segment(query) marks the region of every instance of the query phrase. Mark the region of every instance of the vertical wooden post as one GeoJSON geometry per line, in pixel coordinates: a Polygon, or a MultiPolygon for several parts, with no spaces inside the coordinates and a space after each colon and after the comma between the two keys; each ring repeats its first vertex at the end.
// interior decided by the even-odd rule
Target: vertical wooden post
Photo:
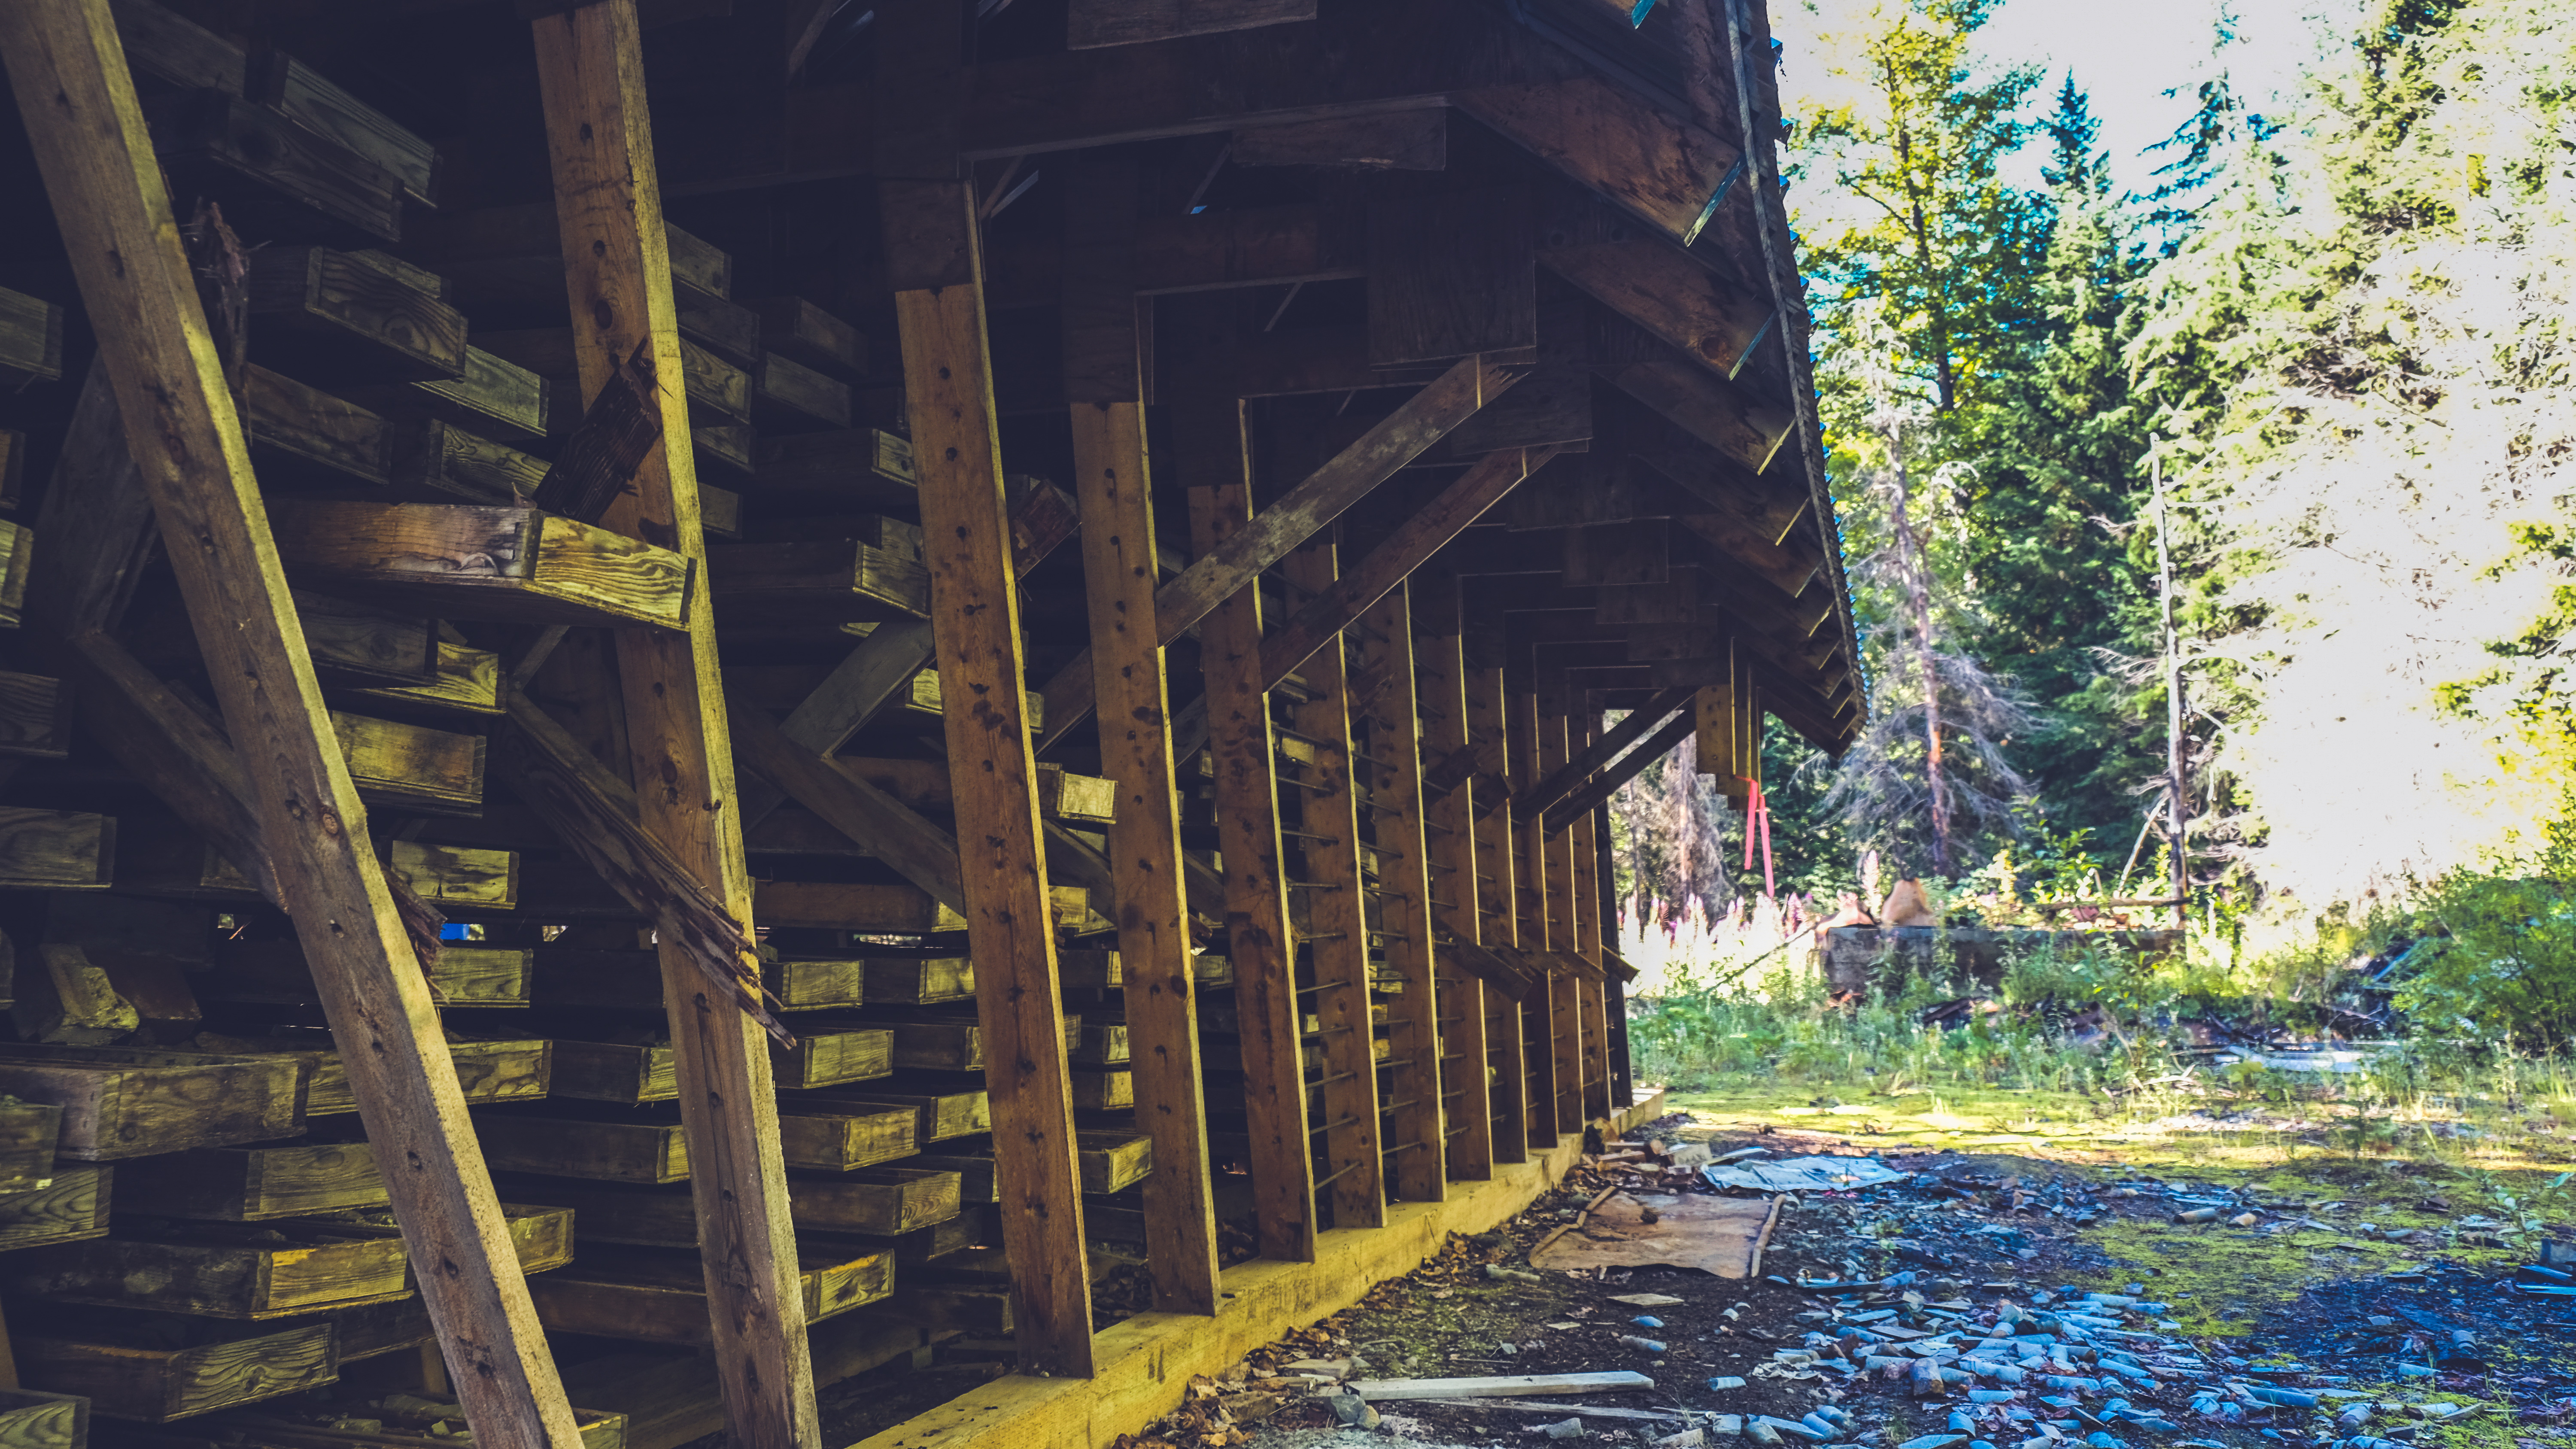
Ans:
{"type": "MultiPolygon", "coordinates": [[[[1555,1040],[1561,1025],[1557,989],[1554,973],[1521,1005],[1528,1106],[1526,1124],[1528,1145],[1541,1150],[1554,1148],[1567,1125],[1561,1120],[1555,1040]]],[[[1552,948],[1547,911],[1544,823],[1537,815],[1525,817],[1507,801],[1502,808],[1512,812],[1511,825],[1517,856],[1515,868],[1518,944],[1523,950],[1543,952],[1552,948]]],[[[1536,695],[1512,690],[1507,675],[1507,790],[1515,794],[1536,783],[1544,773],[1539,764],[1536,695]]]]}
{"type": "MultiPolygon", "coordinates": [[[[1488,667],[1464,670],[1469,735],[1480,763],[1490,758],[1505,765],[1489,774],[1481,773],[1468,786],[1477,792],[1471,804],[1481,943],[1511,945],[1518,943],[1517,869],[1507,762],[1509,737],[1502,670],[1488,667]]],[[[1523,1005],[1497,992],[1488,992],[1486,1030],[1491,1077],[1492,1158],[1499,1163],[1527,1162],[1531,1139],[1529,1070],[1523,1005]]]]}
{"type": "Polygon", "coordinates": [[[280,896],[295,924],[367,1131],[381,1153],[385,1182],[413,1262],[438,1269],[419,1274],[423,1298],[449,1357],[462,1370],[461,1401],[477,1441],[491,1449],[576,1449],[580,1442],[469,1121],[437,1016],[373,851],[282,573],[229,389],[212,341],[106,0],[21,0],[0,8],[0,48],[117,400],[132,461],[151,499],[254,805],[280,896]]]}
{"type": "Polygon", "coordinates": [[[1090,1304],[1051,904],[1038,815],[1034,755],[1026,718],[1017,582],[1004,497],[982,284],[980,244],[968,182],[882,181],[880,203],[901,341],[906,402],[920,486],[925,567],[928,571],[970,950],[975,961],[1006,1254],[1012,1280],[1020,1364],[1024,1371],[1087,1377],[1092,1371],[1090,1304]]]}
{"type": "Polygon", "coordinates": [[[1069,401],[1102,772],[1119,787],[1106,847],[1115,895],[1137,1120],[1153,1141],[1154,1169],[1143,1184],[1148,1264],[1158,1309],[1212,1315],[1218,1307],[1218,1262],[1165,666],[1154,623],[1158,569],[1140,381],[1133,238],[1139,180],[1133,159],[1101,160],[1084,154],[1068,199],[1064,270],[1065,377],[1069,401]]]}
{"type": "MultiPolygon", "coordinates": [[[[1300,787],[1303,879],[1289,882],[1303,896],[1310,929],[1304,940],[1313,977],[1312,1013],[1322,1023],[1324,1124],[1311,1130],[1321,1138],[1325,1161],[1317,1189],[1330,1188],[1336,1228],[1377,1227],[1385,1223],[1382,1142],[1371,1001],[1371,969],[1351,751],[1345,642],[1338,634],[1301,667],[1311,698],[1291,711],[1295,729],[1314,755],[1300,787]]],[[[1322,542],[1289,555],[1280,568],[1287,580],[1311,594],[1324,592],[1337,576],[1336,548],[1322,542]]]]}
{"type": "MultiPolygon", "coordinates": [[[[1441,1091],[1448,1177],[1466,1182],[1491,1179],[1493,1158],[1493,1110],[1489,1090],[1487,1003],[1482,980],[1455,967],[1436,969],[1445,956],[1434,952],[1441,1091]]],[[[1418,699],[1426,758],[1446,759],[1470,747],[1462,642],[1458,632],[1455,577],[1425,573],[1414,576],[1423,601],[1415,626],[1441,630],[1413,637],[1418,699]]],[[[1483,940],[1473,804],[1476,782],[1472,779],[1424,802],[1423,828],[1428,865],[1427,890],[1434,939],[1475,944],[1483,940]]]]}
{"type": "MultiPolygon", "coordinates": [[[[583,401],[596,395],[640,343],[648,347],[663,435],[601,525],[688,555],[704,579],[704,546],[666,237],[644,87],[640,31],[633,0],[602,0],[532,22],[583,401]]],[[[731,1434],[740,1444],[816,1446],[820,1440],[792,1224],[789,1217],[768,1045],[761,1028],[712,990],[676,932],[662,930],[659,949],[719,1375],[731,1434]]],[[[751,902],[709,592],[693,588],[686,635],[620,629],[615,646],[640,823],[740,922],[751,923],[751,902]]]]}
{"type": "MultiPolygon", "coordinates": [[[[1260,659],[1261,623],[1257,586],[1247,585],[1202,619],[1200,634],[1229,943],[1234,967],[1257,1234],[1263,1257],[1308,1263],[1315,1259],[1315,1194],[1301,1053],[1301,1020],[1282,870],[1274,742],[1260,659]]],[[[1240,402],[1201,398],[1174,409],[1175,440],[1187,467],[1220,481],[1189,489],[1194,552],[1202,557],[1252,516],[1240,402]]]]}
{"type": "MultiPolygon", "coordinates": [[[[1579,1131],[1583,1122],[1584,1084],[1582,994],[1587,982],[1569,971],[1551,978],[1550,991],[1553,1019],[1551,1039],[1559,1133],[1579,1131]]],[[[1533,820],[1530,832],[1533,851],[1538,857],[1543,878],[1542,907],[1547,923],[1549,951],[1571,955],[1580,952],[1571,830],[1548,836],[1543,821],[1533,820]]],[[[1537,778],[1543,779],[1564,767],[1570,758],[1567,715],[1549,710],[1536,718],[1537,778]]]]}
{"type": "Polygon", "coordinates": [[[1430,859],[1422,793],[1422,746],[1408,589],[1401,583],[1360,618],[1373,688],[1369,698],[1353,697],[1354,717],[1368,720],[1365,802],[1372,808],[1379,864],[1384,952],[1388,974],[1402,985],[1390,1007],[1391,1047],[1396,1066],[1390,1070],[1391,1174],[1397,1196],[1408,1201],[1433,1202],[1445,1199],[1447,1125],[1443,1097],[1444,1035],[1440,1018],[1452,1008],[1435,982],[1430,859]]]}
{"type": "MultiPolygon", "coordinates": [[[[1604,966],[1603,896],[1598,871],[1599,851],[1595,837],[1597,811],[1586,812],[1565,832],[1571,845],[1576,953],[1597,967],[1604,966]]],[[[1587,1120],[1607,1117],[1613,1105],[1609,1084],[1606,1003],[1606,981],[1585,979],[1576,982],[1582,1008],[1583,1103],[1587,1120]]],[[[1598,711],[1585,711],[1570,722],[1578,733],[1568,741],[1572,753],[1589,748],[1600,734],[1598,711]]]]}

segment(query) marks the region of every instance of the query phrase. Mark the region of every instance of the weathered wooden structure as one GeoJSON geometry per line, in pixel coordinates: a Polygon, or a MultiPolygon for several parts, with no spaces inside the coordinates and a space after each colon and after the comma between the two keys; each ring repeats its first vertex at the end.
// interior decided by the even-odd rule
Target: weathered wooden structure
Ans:
{"type": "MultiPolygon", "coordinates": [[[[18,206],[0,241],[0,872],[16,1039],[0,1053],[0,1297],[21,1331],[0,1367],[0,1437],[347,1443],[292,1417],[293,1394],[329,1382],[452,1394],[481,1445],[656,1449],[723,1427],[743,1446],[820,1445],[815,1387],[970,1337],[1011,1342],[1021,1371],[889,1434],[905,1444],[1091,1444],[1171,1406],[1185,1380],[1521,1205],[1629,1101],[1603,800],[1683,737],[1732,794],[1753,790],[1766,718],[1839,750],[1863,710],[1776,159],[1772,45],[1754,0],[17,0],[0,11],[15,116],[0,162],[18,206]],[[1093,1299],[1105,1262],[1140,1265],[1152,1307],[1121,1316],[1093,1299]]],[[[397,1406],[369,1442],[435,1436],[397,1406]]]]}

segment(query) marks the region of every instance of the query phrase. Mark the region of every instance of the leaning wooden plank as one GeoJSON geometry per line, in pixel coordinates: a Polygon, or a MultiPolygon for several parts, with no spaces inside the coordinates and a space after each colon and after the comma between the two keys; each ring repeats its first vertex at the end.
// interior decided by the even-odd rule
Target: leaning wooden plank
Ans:
{"type": "Polygon", "coordinates": [[[339,1371],[333,1330],[328,1324],[300,1325],[261,1332],[247,1324],[195,1323],[182,1330],[163,1317],[124,1322],[99,1317],[53,1327],[43,1335],[20,1336],[14,1345],[28,1387],[89,1397],[94,1415],[111,1419],[166,1423],[242,1404],[294,1394],[332,1382],[339,1371]]]}
{"type": "Polygon", "coordinates": [[[148,1201],[156,1213],[172,1217],[248,1221],[300,1216],[387,1205],[388,1197],[372,1146],[364,1142],[210,1148],[140,1159],[123,1165],[121,1172],[134,1201],[148,1201]]]}
{"type": "MultiPolygon", "coordinates": [[[[168,555],[193,618],[223,621],[198,636],[266,848],[263,864],[316,964],[329,1020],[371,1047],[348,1062],[380,1151],[407,1166],[389,1184],[415,1254],[455,1267],[423,1282],[460,1375],[470,1419],[485,1443],[570,1443],[574,1426],[505,1237],[422,975],[364,830],[365,810],[341,762],[277,559],[277,550],[132,85],[103,0],[80,1],[0,12],[0,45],[124,422],[130,458],[165,535],[191,541],[168,555]]],[[[264,1065],[219,1067],[255,1081],[264,1065]]],[[[271,1382],[295,1377],[270,1366],[271,1382]]]]}
{"type": "Polygon", "coordinates": [[[0,1259],[0,1277],[14,1293],[39,1300],[237,1319],[267,1319],[406,1296],[407,1268],[400,1240],[335,1241],[283,1222],[261,1227],[209,1222],[155,1225],[150,1230],[122,1230],[114,1237],[0,1259]]]}
{"type": "Polygon", "coordinates": [[[1092,1368],[1091,1303],[1071,1142],[1072,1125],[1047,877],[1035,796],[1034,747],[1024,709],[1018,574],[1005,503],[971,191],[967,184],[886,182],[878,188],[903,354],[906,404],[919,457],[930,461],[920,501],[938,664],[946,687],[977,701],[945,715],[970,941],[988,988],[977,998],[988,1047],[987,1083],[997,1110],[1010,1274],[1022,1315],[1018,1349],[1022,1371],[1086,1376],[1092,1368]]]}
{"type": "Polygon", "coordinates": [[[296,1135],[300,1125],[297,1063],[284,1057],[245,1060],[204,1054],[113,1048],[78,1048],[0,1044],[0,1092],[63,1108],[59,1153],[75,1161],[99,1161],[296,1135]]]}
{"type": "MultiPolygon", "coordinates": [[[[1158,587],[1156,598],[1156,642],[1168,646],[1257,576],[1304,543],[1513,384],[1526,372],[1471,355],[1458,363],[1213,549],[1201,550],[1180,576],[1158,587]]],[[[1040,747],[1050,746],[1092,712],[1091,667],[1087,654],[1061,668],[1046,686],[1046,731],[1040,747]]]]}
{"type": "Polygon", "coordinates": [[[0,1252],[102,1237],[108,1232],[113,1168],[102,1165],[59,1164],[41,1187],[0,1195],[0,1252]]]}
{"type": "MultiPolygon", "coordinates": [[[[730,1433],[739,1444],[818,1449],[820,1433],[777,1127],[765,1034],[776,1024],[764,1011],[733,1010],[707,941],[684,929],[683,912],[662,903],[655,924],[692,1164],[712,1340],[730,1433]]],[[[641,347],[650,359],[666,441],[686,436],[687,361],[678,337],[671,235],[664,222],[645,96],[641,34],[631,0],[611,0],[532,20],[564,273],[585,403],[641,347]]],[[[710,603],[702,589],[687,605],[685,636],[622,629],[613,636],[639,825],[732,931],[724,944],[737,977],[754,915],[710,603]]],[[[703,568],[704,545],[693,451],[668,445],[653,451],[601,523],[624,534],[662,540],[703,568]]]]}
{"type": "Polygon", "coordinates": [[[295,375],[342,381],[410,381],[457,378],[465,371],[466,319],[436,295],[415,285],[410,269],[325,247],[263,247],[251,252],[247,294],[254,325],[249,329],[262,362],[295,375]]]}
{"type": "Polygon", "coordinates": [[[1348,1390],[1372,1401],[1472,1397],[1514,1397],[1653,1390],[1656,1381],[1632,1370],[1577,1373],[1482,1377],[1402,1379],[1354,1381],[1347,1385],[1348,1390]]]}
{"type": "Polygon", "coordinates": [[[59,381],[62,367],[63,309],[47,301],[0,287],[0,385],[16,391],[36,382],[59,381]]]}
{"type": "Polygon", "coordinates": [[[640,624],[665,629],[681,629],[690,603],[694,564],[685,556],[594,526],[524,507],[394,504],[286,499],[271,504],[278,552],[289,573],[356,600],[419,608],[442,617],[594,625],[640,624]]]}

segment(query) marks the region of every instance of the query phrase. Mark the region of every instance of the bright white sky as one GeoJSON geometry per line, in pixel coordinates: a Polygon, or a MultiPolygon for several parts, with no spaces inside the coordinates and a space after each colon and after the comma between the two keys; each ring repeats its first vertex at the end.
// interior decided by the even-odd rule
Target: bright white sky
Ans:
{"type": "MultiPolygon", "coordinates": [[[[2035,114],[2045,110],[2068,69],[2091,97],[2118,189],[2146,191],[2169,153],[2142,157],[2143,150],[2173,133],[2194,108],[2193,87],[2217,65],[2212,52],[2223,5],[2238,36],[2222,58],[2239,92],[2261,110],[2272,109],[2314,57],[2351,36],[2366,0],[2185,0],[2116,4],[2103,0],[2006,0],[1980,34],[1986,59],[1994,69],[2025,62],[2042,66],[2046,77],[2034,98],[2035,114]]],[[[1844,84],[1829,73],[1841,62],[1835,34],[1855,29],[1880,0],[1775,0],[1771,16],[1775,36],[1784,47],[1783,103],[1792,119],[1838,97],[1844,84]]],[[[2033,144],[2019,182],[2036,188],[2044,143],[2033,144]]]]}

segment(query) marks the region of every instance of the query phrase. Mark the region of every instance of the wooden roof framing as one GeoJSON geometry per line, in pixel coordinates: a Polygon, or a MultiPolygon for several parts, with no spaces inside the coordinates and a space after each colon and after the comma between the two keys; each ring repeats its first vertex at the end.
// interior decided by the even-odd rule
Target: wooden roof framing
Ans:
{"type": "MultiPolygon", "coordinates": [[[[1625,1105],[1604,799],[1683,738],[1730,795],[1757,790],[1765,717],[1839,753],[1866,707],[1806,353],[1809,324],[1779,196],[1767,20],[1751,0],[982,0],[415,0],[367,12],[301,0],[27,0],[0,20],[15,95],[66,247],[0,247],[0,477],[0,511],[41,458],[34,528],[0,532],[1,704],[0,861],[0,928],[43,950],[42,998],[123,1000],[135,1024],[67,1038],[68,1005],[0,1057],[0,1092],[73,1091],[92,1074],[229,1071],[293,1092],[114,1142],[64,1136],[65,1157],[140,1156],[136,1208],[198,1223],[175,1164],[352,1107],[411,1252],[426,1317],[327,1301],[276,1353],[385,1353],[435,1338],[486,1443],[572,1445],[573,1410],[682,1399],[632,1449],[725,1425],[746,1445],[820,1445],[815,1389],[971,1321],[1015,1341],[1014,1418],[945,1409],[910,1427],[967,1442],[1085,1442],[1062,1385],[1136,1374],[1126,1339],[1094,1334],[1090,1244],[1141,1243],[1158,1311],[1216,1323],[1181,1353],[1213,1352],[1321,1291],[1257,1289],[1224,1247],[1230,1221],[1276,1263],[1395,1268],[1412,1235],[1505,1213],[1571,1133],[1625,1105]],[[688,1368],[555,1367],[544,1332],[711,1346],[688,1368]],[[558,1280],[528,1218],[503,1219],[486,1155],[519,1203],[576,1206],[584,1241],[619,1245],[558,1280]],[[178,226],[200,197],[220,204],[254,261],[178,226]]],[[[20,1277],[0,1250],[0,1286],[48,1300],[115,1275],[20,1277]]],[[[94,1185],[98,1265],[138,1251],[94,1185]]],[[[295,1386],[220,1385],[200,1409],[295,1386]]]]}

